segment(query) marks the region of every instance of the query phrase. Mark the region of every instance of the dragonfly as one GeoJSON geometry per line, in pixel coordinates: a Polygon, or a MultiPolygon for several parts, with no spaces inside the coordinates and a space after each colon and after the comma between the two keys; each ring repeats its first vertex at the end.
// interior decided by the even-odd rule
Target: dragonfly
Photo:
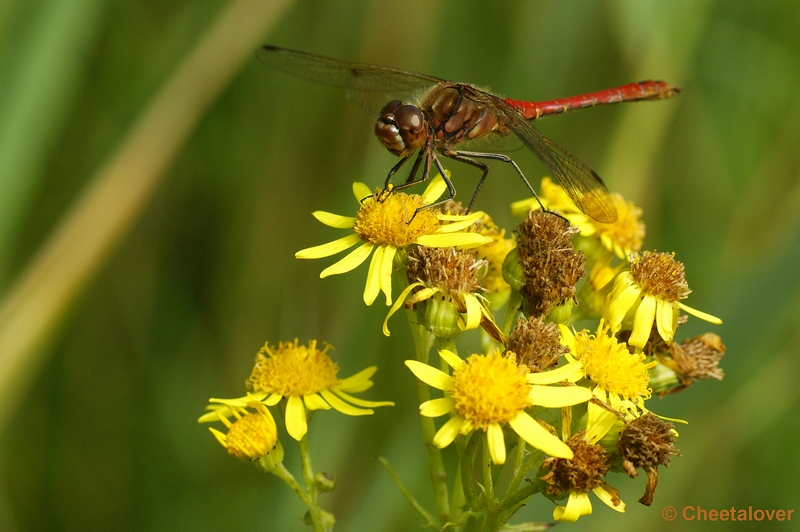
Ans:
{"type": "Polygon", "coordinates": [[[617,215],[611,196],[602,179],[588,166],[540,133],[531,122],[546,116],[599,105],[635,101],[668,99],[679,93],[681,88],[663,81],[649,80],[557,100],[529,101],[504,98],[469,84],[457,83],[420,73],[364,63],[348,62],[306,52],[265,45],[256,54],[260,62],[276,70],[319,83],[345,88],[348,99],[376,117],[375,134],[386,149],[401,159],[389,171],[384,184],[384,193],[401,190],[428,180],[433,164],[446,183],[449,196],[425,207],[440,205],[455,197],[456,190],[440,160],[440,155],[475,167],[483,172],[468,206],[469,212],[488,175],[489,168],[482,160],[502,161],[511,165],[538,202],[538,197],[517,163],[500,151],[509,151],[524,146],[538,156],[577,207],[585,214],[602,223],[614,223],[617,215]],[[392,183],[393,176],[413,158],[414,162],[405,181],[397,186],[392,183]]]}

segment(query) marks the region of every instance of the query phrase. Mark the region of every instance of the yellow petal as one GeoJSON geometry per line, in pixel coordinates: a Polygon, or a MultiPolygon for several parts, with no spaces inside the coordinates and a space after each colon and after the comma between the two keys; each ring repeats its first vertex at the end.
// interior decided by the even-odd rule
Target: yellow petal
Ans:
{"type": "Polygon", "coordinates": [[[473,294],[468,293],[464,295],[464,301],[466,308],[466,318],[463,330],[471,330],[476,328],[480,325],[482,314],[482,305],[473,294]]]}
{"type": "Polygon", "coordinates": [[[372,408],[384,406],[394,406],[394,402],[388,401],[370,401],[358,398],[344,392],[340,390],[333,390],[331,391],[348,403],[358,406],[368,408],[372,408]]]}
{"type": "Polygon", "coordinates": [[[439,370],[421,362],[414,360],[406,360],[405,364],[412,372],[416,377],[426,384],[433,387],[441,390],[445,390],[451,388],[454,381],[452,377],[439,370]]]}
{"type": "Polygon", "coordinates": [[[350,392],[358,392],[363,391],[371,387],[374,384],[369,379],[377,370],[377,366],[371,366],[351,376],[341,380],[339,384],[338,389],[350,392]]]}
{"type": "Polygon", "coordinates": [[[440,215],[438,219],[445,221],[452,219],[458,220],[447,224],[442,225],[439,229],[439,233],[452,233],[461,231],[471,226],[483,217],[485,213],[477,212],[467,215],[454,216],[450,215],[440,215]]]}
{"type": "Polygon", "coordinates": [[[599,406],[589,401],[587,409],[587,429],[584,437],[589,443],[594,444],[602,438],[614,425],[617,419],[616,415],[604,408],[599,406]]]}
{"type": "Polygon", "coordinates": [[[307,395],[303,396],[303,401],[306,407],[310,410],[330,410],[331,407],[319,394],[314,393],[307,395]]]}
{"type": "Polygon", "coordinates": [[[311,214],[322,223],[330,227],[342,229],[348,229],[353,227],[356,218],[352,217],[348,217],[324,211],[316,211],[311,214]]]}
{"type": "Polygon", "coordinates": [[[612,509],[621,513],[625,513],[626,504],[617,498],[616,505],[614,499],[617,495],[606,488],[606,484],[605,484],[593,489],[593,493],[603,502],[612,509]]]}
{"type": "Polygon", "coordinates": [[[670,302],[660,299],[657,300],[656,315],[656,324],[658,333],[665,341],[670,342],[674,336],[677,323],[677,304],[674,302],[670,302]]]}
{"type": "Polygon", "coordinates": [[[391,305],[392,301],[391,293],[392,289],[392,276],[393,262],[397,249],[395,246],[386,245],[384,249],[382,260],[380,267],[379,285],[381,290],[385,296],[387,306],[391,305]]]}
{"type": "Polygon", "coordinates": [[[372,196],[373,192],[367,185],[361,182],[354,182],[352,188],[353,193],[356,200],[360,203],[363,199],[367,197],[372,196]]]}
{"type": "Polygon", "coordinates": [[[460,357],[451,351],[442,349],[438,351],[440,356],[450,367],[454,369],[459,367],[465,363],[460,357]]]}
{"type": "Polygon", "coordinates": [[[719,318],[701,311],[700,311],[679,302],[679,307],[686,312],[694,316],[710,323],[718,325],[722,324],[722,320],[719,318]]]}
{"type": "Polygon", "coordinates": [[[301,250],[295,253],[295,257],[299,259],[312,259],[321,258],[333,255],[347,249],[361,241],[357,234],[352,234],[347,236],[325,244],[301,250]]]}
{"type": "Polygon", "coordinates": [[[447,188],[447,186],[441,175],[437,174],[429,183],[422,195],[424,199],[424,204],[430,204],[439,199],[447,188]]]}
{"type": "MultiPolygon", "coordinates": [[[[613,292],[602,312],[612,330],[617,331],[626,314],[635,303],[641,294],[641,289],[632,284],[623,284],[615,298],[613,292]]],[[[617,284],[615,280],[615,290],[617,284]]]]}
{"type": "Polygon", "coordinates": [[[580,516],[592,514],[592,506],[587,493],[570,492],[566,506],[557,506],[553,513],[553,518],[558,521],[565,522],[576,522],[580,516]]]}
{"type": "Polygon", "coordinates": [[[579,362],[573,362],[552,370],[535,373],[529,373],[526,377],[527,381],[532,384],[552,384],[565,381],[572,382],[576,382],[584,377],[583,365],[579,362]]]}
{"type": "Polygon", "coordinates": [[[588,401],[592,398],[592,392],[587,388],[579,386],[554,387],[549,386],[532,385],[529,393],[529,397],[535,405],[542,406],[548,408],[558,408],[582,403],[588,401]]]}
{"type": "Polygon", "coordinates": [[[451,411],[454,405],[454,400],[450,397],[444,397],[423,402],[420,406],[420,414],[426,417],[439,417],[451,411]]]}
{"type": "Polygon", "coordinates": [[[423,235],[416,239],[416,243],[429,247],[456,247],[464,249],[468,249],[491,243],[494,239],[475,233],[454,233],[452,234],[438,233],[437,234],[423,235]]]}
{"type": "Polygon", "coordinates": [[[506,457],[506,451],[502,429],[498,423],[490,423],[487,429],[486,435],[488,446],[492,462],[499,465],[504,464],[506,457]]]}
{"type": "Polygon", "coordinates": [[[387,337],[390,336],[390,332],[388,328],[388,321],[393,314],[396,313],[405,301],[408,295],[413,289],[418,287],[423,284],[419,282],[415,282],[406,287],[394,303],[390,309],[383,323],[383,332],[387,337]]]}
{"type": "Polygon", "coordinates": [[[297,441],[301,440],[307,431],[307,424],[304,404],[300,397],[292,395],[288,398],[286,407],[285,418],[287,432],[297,441]]]}
{"type": "MultiPolygon", "coordinates": [[[[633,329],[627,344],[637,347],[643,348],[649,339],[655,317],[656,307],[656,300],[654,296],[649,294],[645,294],[635,313],[633,329]]],[[[666,339],[669,343],[673,338],[666,339]]]]}
{"type": "Polygon", "coordinates": [[[572,459],[574,455],[571,449],[564,443],[545,429],[535,420],[525,412],[521,412],[509,421],[509,424],[516,433],[529,444],[538,449],[539,449],[552,456],[561,458],[572,459]]]}
{"type": "Polygon", "coordinates": [[[437,432],[434,437],[433,442],[435,446],[441,449],[448,446],[456,437],[459,433],[464,422],[464,419],[459,416],[455,416],[446,422],[437,432]]]}
{"type": "Polygon", "coordinates": [[[334,264],[324,269],[320,274],[320,278],[324,278],[328,276],[349,272],[363,263],[369,255],[374,246],[370,243],[364,243],[334,264]]]}
{"type": "Polygon", "coordinates": [[[370,409],[362,409],[348,404],[341,399],[332,392],[328,390],[322,390],[320,393],[323,397],[333,408],[342,413],[347,415],[354,416],[369,415],[375,413],[370,409]]]}
{"type": "Polygon", "coordinates": [[[382,260],[385,248],[382,246],[377,246],[373,255],[369,266],[365,289],[363,296],[363,300],[368,306],[372,304],[380,291],[380,283],[382,260]]]}

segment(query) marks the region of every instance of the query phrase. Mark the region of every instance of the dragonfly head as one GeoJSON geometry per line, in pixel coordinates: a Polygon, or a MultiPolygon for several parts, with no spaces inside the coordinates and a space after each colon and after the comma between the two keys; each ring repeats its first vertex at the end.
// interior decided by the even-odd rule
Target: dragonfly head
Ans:
{"type": "Polygon", "coordinates": [[[424,113],[418,108],[412,105],[404,105],[398,100],[393,100],[383,107],[375,126],[375,134],[383,145],[393,154],[402,157],[425,145],[427,136],[427,123],[424,113]]]}

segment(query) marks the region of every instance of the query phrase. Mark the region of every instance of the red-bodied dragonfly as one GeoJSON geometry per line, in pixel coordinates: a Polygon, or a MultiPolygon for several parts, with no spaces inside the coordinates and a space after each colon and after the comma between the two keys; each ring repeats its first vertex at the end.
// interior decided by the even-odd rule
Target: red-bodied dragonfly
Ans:
{"type": "Polygon", "coordinates": [[[513,149],[523,144],[538,156],[580,210],[600,222],[610,223],[616,220],[617,214],[609,193],[601,178],[585,164],[533,128],[532,121],[544,116],[597,105],[629,101],[668,99],[680,92],[681,88],[661,81],[649,80],[563,99],[537,102],[505,99],[470,85],[451,82],[424,74],[369,64],[347,62],[313,54],[266,45],[257,52],[258,59],[267,66],[311,81],[347,88],[347,98],[378,118],[375,127],[376,136],[388,150],[402,159],[387,173],[384,192],[400,190],[427,180],[433,163],[446,182],[450,197],[435,203],[439,204],[455,197],[456,191],[436,154],[477,167],[483,172],[468,208],[472,205],[488,174],[488,167],[478,159],[498,160],[511,164],[535,198],[536,193],[516,163],[507,156],[493,151],[513,149]],[[395,186],[391,184],[392,176],[417,153],[406,182],[395,186]],[[415,178],[423,162],[421,178],[415,178]]]}

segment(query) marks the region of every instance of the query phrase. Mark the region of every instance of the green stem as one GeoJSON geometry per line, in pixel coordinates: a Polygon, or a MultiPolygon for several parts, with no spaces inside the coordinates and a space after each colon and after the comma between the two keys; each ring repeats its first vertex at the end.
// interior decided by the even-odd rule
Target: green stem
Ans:
{"type": "Polygon", "coordinates": [[[385,458],[378,456],[377,458],[387,471],[394,481],[398,488],[406,499],[411,505],[426,521],[428,527],[434,529],[439,528],[435,520],[435,517],[426,510],[414,497],[409,491],[404,484],[397,473],[391,465],[385,458]]]}
{"type": "Polygon", "coordinates": [[[317,501],[319,491],[314,480],[314,475],[310,457],[307,435],[304,435],[298,443],[299,451],[301,462],[301,468],[306,489],[307,496],[303,501],[308,507],[310,517],[316,532],[327,532],[332,530],[333,522],[333,516],[320,508],[317,501]]]}
{"type": "Polygon", "coordinates": [[[491,509],[495,505],[496,499],[495,497],[492,467],[492,462],[487,437],[484,435],[482,443],[482,471],[486,496],[486,503],[487,509],[491,509]]]}
{"type": "MultiPolygon", "coordinates": [[[[448,523],[450,515],[449,499],[447,483],[447,474],[444,467],[440,449],[434,445],[433,440],[436,433],[436,427],[433,419],[425,416],[420,416],[424,441],[429,460],[430,477],[436,505],[441,524],[448,523]]],[[[433,337],[421,326],[415,323],[416,315],[413,310],[407,309],[407,315],[414,340],[416,356],[416,360],[427,364],[429,360],[429,352],[433,342],[433,337]]],[[[428,385],[417,379],[417,393],[419,405],[431,399],[428,385]]]]}
{"type": "Polygon", "coordinates": [[[503,333],[507,336],[510,335],[511,329],[514,323],[514,319],[522,301],[522,296],[520,292],[512,289],[509,298],[507,305],[502,328],[503,333]]]}

